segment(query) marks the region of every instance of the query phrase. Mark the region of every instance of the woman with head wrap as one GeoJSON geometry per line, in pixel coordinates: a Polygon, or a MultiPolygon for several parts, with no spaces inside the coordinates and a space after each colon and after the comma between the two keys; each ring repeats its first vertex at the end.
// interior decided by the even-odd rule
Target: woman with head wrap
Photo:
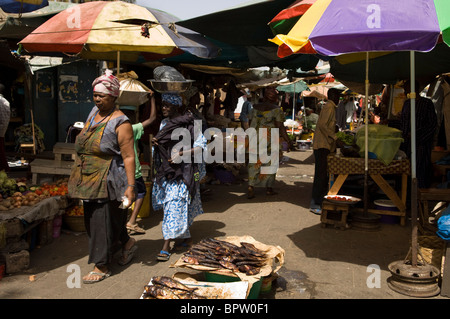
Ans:
{"type": "MultiPolygon", "coordinates": [[[[156,171],[155,182],[153,186],[152,199],[153,209],[158,210],[163,209],[164,215],[162,226],[164,245],[156,258],[161,261],[167,261],[170,257],[170,240],[181,239],[180,246],[187,246],[191,240],[189,229],[195,217],[203,212],[200,194],[200,186],[199,181],[206,175],[204,163],[196,161],[193,154],[206,148],[206,140],[201,131],[201,125],[194,126],[195,117],[189,112],[181,115],[182,99],[180,95],[174,93],[162,94],[162,113],[164,118],[161,123],[160,130],[153,140],[155,165],[156,171]],[[179,140],[172,140],[174,131],[180,128],[186,129],[190,138],[186,147],[179,148],[179,140]]],[[[183,140],[183,145],[187,141],[183,140]]]]}
{"type": "Polygon", "coordinates": [[[98,282],[110,276],[109,265],[113,256],[112,245],[119,241],[122,245],[122,255],[119,260],[119,264],[128,264],[137,248],[136,241],[128,236],[126,228],[127,208],[120,205],[128,206],[135,200],[135,167],[133,131],[129,120],[121,111],[116,108],[115,101],[119,94],[119,82],[109,69],[104,74],[93,81],[93,97],[95,104],[88,117],[84,127],[75,140],[76,154],[75,162],[69,180],[69,197],[83,200],[85,226],[89,237],[89,258],[88,263],[94,263],[94,270],[82,278],[84,283],[91,283],[98,282]]]}

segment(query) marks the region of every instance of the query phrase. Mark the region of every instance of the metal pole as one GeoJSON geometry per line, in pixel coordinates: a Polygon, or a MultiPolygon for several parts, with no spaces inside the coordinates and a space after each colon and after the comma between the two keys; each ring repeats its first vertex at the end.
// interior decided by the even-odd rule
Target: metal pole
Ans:
{"type": "Polygon", "coordinates": [[[416,98],[415,75],[415,52],[410,50],[410,86],[411,90],[410,94],[411,104],[410,114],[411,128],[411,210],[412,232],[412,244],[411,251],[412,257],[411,262],[413,267],[417,266],[418,243],[418,239],[417,235],[418,231],[417,220],[417,189],[416,166],[416,98]]]}
{"type": "Polygon", "coordinates": [[[366,68],[365,91],[365,163],[364,186],[364,214],[368,214],[368,143],[368,128],[369,130],[368,123],[368,107],[369,85],[369,52],[366,52],[366,68]]]}

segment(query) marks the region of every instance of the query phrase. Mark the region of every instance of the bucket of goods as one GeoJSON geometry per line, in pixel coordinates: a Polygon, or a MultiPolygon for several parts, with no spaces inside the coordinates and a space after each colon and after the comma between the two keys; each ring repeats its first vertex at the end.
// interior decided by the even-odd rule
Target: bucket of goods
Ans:
{"type": "MultiPolygon", "coordinates": [[[[379,199],[374,201],[375,207],[375,209],[379,210],[390,211],[398,211],[398,209],[393,203],[391,200],[383,199],[379,199]]],[[[389,224],[395,224],[399,223],[399,216],[386,215],[382,215],[380,219],[381,224],[382,223],[389,224]]]]}

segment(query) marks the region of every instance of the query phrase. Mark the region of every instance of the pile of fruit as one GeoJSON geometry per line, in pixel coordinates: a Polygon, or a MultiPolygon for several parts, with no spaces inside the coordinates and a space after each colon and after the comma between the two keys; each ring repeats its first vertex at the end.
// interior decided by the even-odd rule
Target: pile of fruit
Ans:
{"type": "Polygon", "coordinates": [[[71,207],[66,210],[66,215],[69,216],[82,216],[84,215],[84,211],[83,206],[77,205],[71,207]]]}
{"type": "Polygon", "coordinates": [[[32,206],[44,199],[54,196],[65,196],[68,192],[68,188],[67,184],[68,178],[61,179],[51,184],[47,183],[37,186],[27,186],[27,178],[22,178],[16,179],[8,177],[5,171],[0,171],[0,211],[4,211],[25,206],[32,206]]]}

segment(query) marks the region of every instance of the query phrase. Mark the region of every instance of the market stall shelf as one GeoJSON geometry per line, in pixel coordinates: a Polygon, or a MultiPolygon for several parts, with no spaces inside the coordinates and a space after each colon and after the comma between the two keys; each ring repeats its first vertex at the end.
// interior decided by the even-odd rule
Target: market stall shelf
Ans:
{"type": "MultiPolygon", "coordinates": [[[[410,173],[410,160],[394,160],[388,165],[383,164],[380,160],[374,159],[369,159],[368,168],[368,174],[384,193],[394,204],[398,211],[390,211],[374,209],[368,209],[368,212],[383,215],[391,215],[400,217],[400,223],[403,227],[405,224],[407,188],[407,178],[410,173]],[[400,194],[384,179],[382,175],[401,175],[401,187],[400,194]]],[[[331,154],[328,158],[328,170],[330,175],[330,179],[337,175],[333,183],[328,192],[328,195],[337,195],[349,175],[364,175],[365,171],[365,162],[364,158],[337,157],[331,154]]]]}

